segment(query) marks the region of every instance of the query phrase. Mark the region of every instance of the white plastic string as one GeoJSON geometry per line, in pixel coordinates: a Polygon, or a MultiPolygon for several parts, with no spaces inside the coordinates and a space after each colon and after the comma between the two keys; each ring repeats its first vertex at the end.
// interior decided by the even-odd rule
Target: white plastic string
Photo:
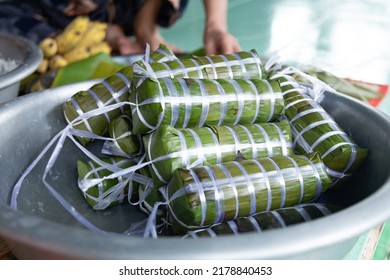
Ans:
{"type": "Polygon", "coordinates": [[[316,203],[316,204],[313,205],[325,216],[332,214],[332,212],[325,206],[321,204],[316,203]]]}
{"type": "Polygon", "coordinates": [[[259,92],[259,91],[252,80],[247,80],[247,82],[252,89],[252,91],[255,95],[256,106],[256,110],[253,118],[251,122],[249,123],[255,123],[259,115],[259,114],[262,110],[262,105],[263,105],[261,101],[262,98],[259,92]]]}
{"type": "MultiPolygon", "coordinates": [[[[166,93],[168,93],[171,98],[177,98],[179,95],[177,91],[176,87],[172,80],[173,79],[166,78],[162,78],[162,82],[163,81],[165,85],[167,90],[166,93]]],[[[170,125],[172,126],[176,126],[177,123],[179,118],[180,108],[180,104],[176,103],[172,103],[170,108],[171,110],[170,125]]]]}
{"type": "Polygon", "coordinates": [[[187,127],[191,117],[192,108],[191,95],[189,88],[186,82],[186,80],[180,78],[176,79],[178,80],[181,86],[183,94],[185,107],[185,114],[183,123],[182,127],[187,127]]]}
{"type": "MultiPolygon", "coordinates": [[[[159,63],[164,66],[168,74],[168,75],[165,76],[164,74],[164,77],[174,78],[175,76],[175,75],[168,64],[167,66],[167,63],[163,62],[159,63]]],[[[182,68],[182,69],[186,75],[186,71],[185,73],[186,69],[184,68],[182,68]]]]}
{"type": "Polygon", "coordinates": [[[266,144],[267,154],[270,157],[272,157],[274,154],[272,145],[269,144],[272,143],[267,132],[266,131],[262,126],[258,124],[254,124],[255,127],[259,130],[263,137],[266,144]]]}
{"type": "Polygon", "coordinates": [[[323,188],[321,178],[318,170],[325,170],[324,165],[322,162],[315,164],[310,160],[307,157],[306,159],[307,161],[310,165],[315,176],[316,180],[316,195],[313,199],[313,201],[319,198],[323,190],[323,188]]]}
{"type": "MultiPolygon", "coordinates": [[[[249,52],[249,53],[256,62],[256,64],[259,76],[258,78],[261,80],[264,75],[264,74],[260,66],[262,65],[262,63],[259,57],[252,51],[249,52]]],[[[242,61],[242,59],[239,60],[242,61]]]]}
{"type": "Polygon", "coordinates": [[[223,222],[225,216],[224,199],[225,199],[223,190],[220,189],[218,183],[217,185],[218,179],[216,176],[214,171],[208,166],[203,166],[206,171],[209,177],[213,183],[214,192],[215,208],[215,214],[216,212],[215,218],[213,224],[215,224],[223,222]]]}
{"type": "MultiPolygon", "coordinates": [[[[163,62],[171,60],[173,60],[177,59],[176,55],[175,55],[172,53],[168,53],[165,49],[160,46],[155,52],[157,52],[161,54],[163,56],[159,59],[158,60],[159,62],[163,62]]],[[[151,62],[155,62],[154,61],[153,59],[149,57],[149,61],[151,62]]]]}
{"type": "MultiPolygon", "coordinates": [[[[191,129],[188,129],[194,140],[195,144],[195,148],[198,152],[196,153],[197,157],[197,161],[198,159],[203,165],[206,161],[206,155],[204,151],[201,139],[198,133],[191,129]]],[[[191,164],[189,164],[185,166],[189,166],[191,164]]]]}
{"type": "MultiPolygon", "coordinates": [[[[100,99],[97,95],[92,89],[92,88],[88,89],[87,91],[93,99],[98,107],[99,108],[101,108],[105,106],[105,105],[100,99]]],[[[104,115],[105,116],[108,123],[110,123],[111,120],[107,112],[105,112],[104,115]]]]}
{"type": "Polygon", "coordinates": [[[308,212],[306,211],[305,207],[295,207],[295,209],[300,215],[304,220],[304,221],[308,221],[312,220],[312,218],[308,212]]]}
{"type": "MultiPolygon", "coordinates": [[[[68,101],[70,101],[77,113],[79,117],[84,115],[84,113],[77,102],[72,98],[68,101]]],[[[88,131],[93,132],[91,127],[88,121],[89,120],[85,118],[81,118],[79,122],[75,123],[75,125],[77,125],[81,123],[84,123],[85,126],[88,131]]],[[[68,118],[66,114],[64,114],[67,121],[69,123],[71,122],[68,118]]]]}
{"type": "Polygon", "coordinates": [[[270,56],[265,65],[264,64],[265,71],[269,73],[273,71],[279,71],[282,67],[283,63],[280,61],[280,57],[281,56],[273,54],[275,55],[270,56]]]}
{"type": "Polygon", "coordinates": [[[234,222],[236,221],[230,220],[228,221],[227,222],[228,225],[232,231],[233,234],[235,235],[239,235],[239,232],[237,224],[234,222]]]}
{"type": "MultiPolygon", "coordinates": [[[[294,67],[290,66],[282,70],[277,73],[276,75],[282,75],[280,76],[286,75],[292,79],[293,79],[290,75],[297,75],[299,76],[312,85],[312,90],[310,91],[310,95],[314,101],[315,101],[320,104],[324,97],[324,92],[327,91],[335,92],[335,90],[327,84],[317,78],[307,74],[300,70],[294,67]]],[[[287,78],[286,76],[283,77],[287,78]]]]}
{"type": "Polygon", "coordinates": [[[274,126],[279,136],[279,142],[282,149],[282,155],[288,155],[289,153],[289,151],[288,150],[293,148],[293,146],[292,142],[288,141],[288,143],[284,135],[279,126],[278,126],[274,123],[270,123],[270,125],[274,126]]]}
{"type": "Polygon", "coordinates": [[[285,169],[281,170],[280,168],[274,160],[270,157],[267,158],[267,159],[274,167],[278,175],[277,177],[279,180],[280,191],[281,195],[281,199],[279,208],[281,208],[285,206],[286,200],[286,179],[285,181],[286,173],[292,175],[291,169],[285,169]]]}
{"type": "Polygon", "coordinates": [[[218,236],[217,235],[213,230],[211,227],[209,228],[208,228],[205,230],[209,233],[210,237],[214,238],[218,236]]]}
{"type": "Polygon", "coordinates": [[[131,82],[128,77],[126,77],[123,73],[119,72],[116,72],[114,75],[121,79],[126,85],[126,87],[122,87],[124,88],[120,89],[120,93],[121,92],[125,93],[124,92],[129,90],[131,86],[131,82]]]}
{"type": "MultiPolygon", "coordinates": [[[[277,96],[276,94],[272,94],[270,100],[269,98],[270,104],[270,110],[268,119],[265,121],[267,122],[271,121],[272,117],[274,116],[275,104],[277,96]]],[[[265,83],[270,93],[274,93],[274,92],[270,83],[268,80],[264,80],[265,83]]]]}
{"type": "Polygon", "coordinates": [[[286,224],[282,216],[275,210],[269,212],[276,218],[276,219],[279,223],[281,227],[284,227],[282,228],[286,227],[286,224]]]}
{"type": "Polygon", "coordinates": [[[251,215],[255,213],[257,208],[256,194],[256,190],[252,180],[251,180],[250,176],[242,165],[241,163],[235,161],[231,162],[238,167],[242,174],[245,178],[245,182],[246,180],[248,194],[250,198],[250,209],[248,215],[251,215]]]}
{"type": "Polygon", "coordinates": [[[234,125],[237,125],[240,121],[241,120],[245,105],[245,101],[246,97],[240,85],[236,80],[230,79],[229,78],[228,82],[234,87],[236,95],[237,109],[236,120],[234,121],[234,125]]]}
{"type": "Polygon", "coordinates": [[[219,168],[224,174],[229,183],[231,189],[229,189],[233,192],[233,196],[235,200],[235,213],[233,217],[233,219],[236,219],[238,217],[239,213],[239,200],[238,191],[235,183],[233,178],[231,174],[228,170],[225,165],[221,164],[217,164],[215,168],[219,168]]]}
{"type": "Polygon", "coordinates": [[[258,177],[258,181],[263,180],[264,183],[267,190],[267,204],[266,211],[270,211],[272,207],[273,194],[272,193],[270,180],[269,175],[267,172],[267,171],[260,162],[256,160],[252,160],[253,163],[257,165],[261,172],[259,172],[258,177]]]}
{"type": "Polygon", "coordinates": [[[254,217],[255,216],[248,216],[246,219],[250,222],[253,227],[253,228],[255,232],[260,232],[262,231],[257,221],[254,217]]]}
{"type": "Polygon", "coordinates": [[[211,82],[217,87],[218,95],[219,96],[221,97],[220,102],[220,116],[218,121],[218,125],[222,125],[222,124],[224,121],[225,120],[228,107],[228,103],[225,99],[226,94],[225,91],[220,83],[215,80],[212,79],[211,82]]]}
{"type": "MultiPolygon", "coordinates": [[[[271,146],[271,148],[268,147],[273,145],[274,144],[266,141],[263,142],[265,143],[256,143],[256,142],[252,134],[247,127],[246,127],[242,125],[240,127],[244,130],[250,142],[250,144],[252,147],[252,157],[253,159],[257,159],[258,157],[258,150],[263,146],[265,146],[267,150],[267,151],[272,150],[273,150],[271,146]]],[[[262,135],[262,137],[265,141],[268,138],[269,140],[268,136],[267,138],[262,135]]],[[[270,156],[268,153],[267,156],[270,156]]],[[[265,123],[264,125],[266,125],[265,123]]]]}
{"type": "MultiPolygon", "coordinates": [[[[192,58],[188,60],[192,61],[195,67],[194,66],[196,73],[197,71],[197,74],[200,79],[203,79],[208,78],[204,76],[203,69],[199,63],[194,59],[193,60],[192,58]]],[[[190,68],[189,71],[191,71],[190,68]]]]}
{"type": "MultiPolygon", "coordinates": [[[[243,74],[244,79],[250,79],[250,74],[247,70],[244,64],[243,62],[242,64],[241,58],[238,54],[234,53],[232,54],[231,54],[236,60],[237,61],[239,62],[238,65],[239,66],[241,67],[241,71],[243,74]]],[[[261,71],[259,74],[260,80],[261,78],[261,71]]],[[[259,68],[260,70],[260,67],[259,68]]]]}
{"type": "Polygon", "coordinates": [[[207,211],[207,201],[203,187],[200,179],[197,175],[193,170],[194,169],[189,169],[190,174],[194,181],[194,185],[197,191],[197,192],[199,199],[201,210],[201,220],[199,226],[199,227],[203,227],[205,223],[206,219],[207,211]]]}
{"type": "Polygon", "coordinates": [[[190,78],[190,76],[185,66],[182,61],[178,59],[179,60],[175,60],[180,66],[180,68],[184,70],[183,73],[184,71],[183,75],[183,78],[190,78]]]}
{"type": "MultiPolygon", "coordinates": [[[[237,134],[235,130],[231,127],[227,126],[222,126],[225,128],[229,131],[234,140],[234,146],[235,154],[238,155],[238,153],[243,151],[243,146],[242,148],[241,143],[237,134]]],[[[252,147],[254,147],[253,145],[252,147]]]]}
{"type": "Polygon", "coordinates": [[[301,168],[296,161],[292,157],[288,156],[286,158],[292,163],[295,169],[295,172],[297,176],[298,180],[300,184],[300,196],[299,200],[297,204],[301,204],[304,196],[304,190],[305,192],[304,186],[304,182],[303,175],[301,169],[301,168]]]}
{"type": "MultiPolygon", "coordinates": [[[[181,166],[185,167],[190,165],[191,161],[191,158],[188,153],[187,154],[188,149],[185,137],[183,133],[179,130],[176,130],[176,132],[180,142],[180,149],[178,149],[182,152],[181,155],[182,155],[181,158],[182,162],[181,166]]],[[[156,148],[161,148],[159,147],[158,147],[156,148]]]]}
{"type": "MultiPolygon", "coordinates": [[[[93,209],[98,210],[104,209],[108,207],[111,203],[116,201],[120,202],[124,200],[125,196],[124,189],[128,187],[129,196],[131,196],[132,190],[131,186],[133,181],[132,174],[129,175],[127,179],[120,176],[117,177],[118,183],[113,186],[104,192],[103,187],[103,182],[97,183],[98,193],[98,197],[91,196],[87,193],[88,189],[83,189],[80,182],[84,179],[89,178],[93,173],[96,178],[100,178],[99,171],[107,169],[103,166],[95,166],[91,160],[86,163],[92,168],[81,180],[79,177],[80,188],[83,193],[96,203],[93,207],[93,209]]],[[[111,162],[112,166],[116,166],[118,170],[123,169],[120,167],[126,164],[131,163],[135,166],[136,162],[127,159],[116,162],[115,160],[111,158],[111,162]]]]}
{"type": "MultiPolygon", "coordinates": [[[[107,91],[108,90],[112,97],[112,99],[114,99],[116,103],[120,103],[122,101],[118,98],[120,98],[119,92],[114,91],[109,83],[105,80],[101,83],[106,87],[107,91]]],[[[124,114],[124,112],[123,107],[119,107],[119,110],[120,108],[122,114],[124,114]]],[[[110,103],[111,99],[111,97],[109,101],[110,103]]]]}
{"type": "Polygon", "coordinates": [[[198,125],[198,127],[203,127],[207,119],[207,117],[209,113],[210,104],[210,100],[209,95],[207,89],[204,84],[202,80],[198,79],[194,79],[197,83],[198,84],[201,96],[200,95],[201,101],[201,105],[202,103],[201,110],[202,110],[198,125]]]}
{"type": "Polygon", "coordinates": [[[229,61],[226,57],[225,55],[219,55],[220,58],[226,63],[229,75],[230,76],[228,78],[232,79],[234,78],[234,74],[231,66],[229,63],[229,61]]]}
{"type": "Polygon", "coordinates": [[[209,56],[205,56],[206,60],[208,61],[211,66],[213,74],[213,77],[209,77],[213,79],[218,79],[218,76],[214,62],[209,56]]]}
{"type": "MultiPolygon", "coordinates": [[[[331,120],[332,119],[324,119],[324,120],[316,122],[310,124],[305,127],[295,135],[294,144],[295,145],[300,142],[303,142],[303,135],[307,132],[319,126],[326,124],[329,124],[335,121],[331,120]]],[[[305,149],[308,152],[312,152],[318,144],[322,142],[323,139],[318,138],[307,150],[305,149]]],[[[331,134],[328,134],[326,138],[328,138],[331,136],[338,134],[340,134],[340,131],[332,131],[331,134]]]]}

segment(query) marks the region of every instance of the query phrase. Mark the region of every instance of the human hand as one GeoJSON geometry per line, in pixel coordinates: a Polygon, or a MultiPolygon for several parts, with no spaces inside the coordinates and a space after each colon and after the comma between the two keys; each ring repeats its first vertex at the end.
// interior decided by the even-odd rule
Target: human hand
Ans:
{"type": "Polygon", "coordinates": [[[150,44],[150,50],[153,51],[155,50],[162,44],[166,45],[169,48],[175,53],[182,53],[183,51],[177,47],[165,41],[163,37],[160,35],[159,30],[156,19],[158,11],[161,5],[161,1],[150,1],[145,1],[145,3],[134,19],[133,28],[134,32],[137,42],[141,47],[145,48],[146,44],[150,44]]]}
{"type": "Polygon", "coordinates": [[[204,34],[204,48],[206,53],[211,55],[216,54],[223,54],[234,53],[240,51],[240,46],[236,38],[229,33],[225,31],[219,30],[214,30],[207,27],[204,34]]]}

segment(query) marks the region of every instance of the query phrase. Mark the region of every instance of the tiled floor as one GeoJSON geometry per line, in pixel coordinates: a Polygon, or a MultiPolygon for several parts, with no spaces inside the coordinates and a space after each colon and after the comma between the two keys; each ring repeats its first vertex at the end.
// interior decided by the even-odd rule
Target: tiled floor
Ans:
{"type": "MultiPolygon", "coordinates": [[[[343,77],[350,77],[376,83],[390,83],[390,0],[323,0],[319,1],[303,0],[229,0],[228,23],[230,32],[236,36],[244,50],[255,49],[262,55],[267,56],[277,53],[284,62],[304,64],[313,64],[343,77]]],[[[204,12],[201,0],[192,0],[189,5],[184,15],[173,28],[161,31],[166,39],[187,51],[191,51],[202,46],[202,39],[204,23],[204,12]],[[186,37],[182,34],[191,34],[186,37]]]]}

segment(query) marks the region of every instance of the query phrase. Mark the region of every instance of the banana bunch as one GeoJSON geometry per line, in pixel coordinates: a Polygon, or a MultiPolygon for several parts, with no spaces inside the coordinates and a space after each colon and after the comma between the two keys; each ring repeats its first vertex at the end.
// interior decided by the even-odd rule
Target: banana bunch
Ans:
{"type": "Polygon", "coordinates": [[[44,73],[50,70],[55,70],[71,63],[91,56],[100,52],[111,54],[111,48],[105,40],[108,24],[97,21],[90,21],[88,17],[84,16],[77,17],[66,26],[62,33],[53,38],[49,37],[42,40],[39,44],[44,56],[44,58],[37,70],[40,73],[44,73]]]}

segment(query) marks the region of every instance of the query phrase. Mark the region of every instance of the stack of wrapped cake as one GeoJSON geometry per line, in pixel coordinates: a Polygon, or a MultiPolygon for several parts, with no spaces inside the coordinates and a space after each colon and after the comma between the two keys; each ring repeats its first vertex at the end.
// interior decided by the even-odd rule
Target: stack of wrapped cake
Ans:
{"type": "Polygon", "coordinates": [[[106,139],[102,150],[106,158],[78,161],[79,186],[88,203],[97,211],[121,203],[136,204],[149,215],[152,226],[162,223],[165,230],[158,233],[181,235],[186,237],[213,236],[251,231],[259,231],[314,219],[336,211],[338,207],[316,203],[323,193],[354,173],[367,155],[367,150],[359,147],[337,124],[310,95],[310,88],[302,86],[282,71],[266,69],[255,51],[244,51],[233,54],[178,59],[168,48],[162,46],[134,65],[126,68],[86,91],[78,92],[62,106],[67,122],[73,122],[73,128],[87,132],[88,137],[79,137],[79,141],[85,146],[95,138],[106,139]],[[82,117],[89,111],[88,117],[82,117]],[[103,137],[107,132],[110,137],[103,137]]]}

